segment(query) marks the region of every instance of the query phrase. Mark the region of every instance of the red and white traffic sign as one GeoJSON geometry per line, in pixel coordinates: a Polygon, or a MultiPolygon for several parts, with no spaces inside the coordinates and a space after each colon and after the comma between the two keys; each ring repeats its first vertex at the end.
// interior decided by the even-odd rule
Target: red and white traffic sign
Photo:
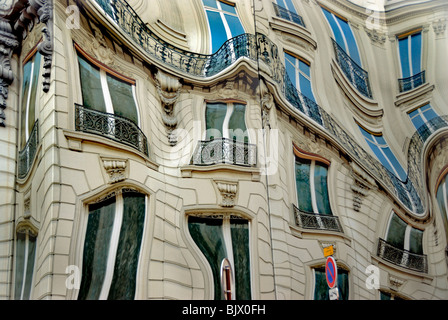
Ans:
{"type": "Polygon", "coordinates": [[[337,282],[337,266],[334,258],[330,256],[330,257],[327,258],[325,266],[325,271],[327,283],[329,287],[329,288],[333,288],[336,286],[337,282]]]}

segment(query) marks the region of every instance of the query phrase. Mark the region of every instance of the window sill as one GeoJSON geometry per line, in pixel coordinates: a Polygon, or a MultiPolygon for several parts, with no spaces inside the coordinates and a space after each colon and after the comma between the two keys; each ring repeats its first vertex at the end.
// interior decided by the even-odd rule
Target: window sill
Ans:
{"type": "Polygon", "coordinates": [[[294,224],[289,224],[292,235],[301,239],[317,239],[332,238],[330,239],[338,238],[342,239],[346,245],[351,246],[351,240],[345,233],[341,232],[325,230],[317,229],[310,229],[302,228],[294,224]]]}
{"type": "Polygon", "coordinates": [[[206,165],[202,166],[194,165],[187,165],[180,168],[182,178],[192,178],[197,176],[197,174],[205,174],[219,172],[239,173],[245,175],[251,175],[251,180],[258,183],[261,179],[261,172],[259,168],[253,167],[248,167],[231,164],[225,164],[221,163],[221,164],[206,165]]]}
{"type": "Polygon", "coordinates": [[[83,143],[85,142],[93,144],[98,144],[115,149],[128,152],[138,156],[143,159],[148,167],[158,172],[159,165],[150,159],[148,156],[134,148],[95,134],[85,133],[80,131],[62,130],[64,135],[68,141],[68,149],[74,151],[83,152],[83,143]]]}
{"type": "MultiPolygon", "coordinates": [[[[425,83],[418,87],[408,91],[404,92],[400,92],[396,97],[395,106],[399,108],[401,107],[405,107],[406,108],[410,105],[418,104],[419,103],[414,100],[422,100],[424,99],[429,100],[429,94],[430,96],[435,87],[434,85],[430,85],[429,83],[425,83]]],[[[421,101],[419,102],[423,102],[425,101],[421,101]]]]}
{"type": "Polygon", "coordinates": [[[316,50],[317,46],[317,42],[311,37],[311,33],[304,27],[299,24],[293,22],[282,18],[273,16],[273,22],[270,22],[270,27],[274,30],[276,30],[286,34],[295,38],[299,38],[300,40],[304,41],[306,45],[309,49],[316,50]]]}

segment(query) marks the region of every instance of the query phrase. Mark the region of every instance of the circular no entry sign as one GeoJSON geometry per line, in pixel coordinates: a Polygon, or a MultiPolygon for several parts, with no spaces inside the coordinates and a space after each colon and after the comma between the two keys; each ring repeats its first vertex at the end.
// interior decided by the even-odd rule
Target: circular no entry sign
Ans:
{"type": "Polygon", "coordinates": [[[333,257],[328,257],[326,261],[325,268],[326,278],[329,288],[334,288],[336,284],[337,280],[337,268],[335,260],[333,257]]]}

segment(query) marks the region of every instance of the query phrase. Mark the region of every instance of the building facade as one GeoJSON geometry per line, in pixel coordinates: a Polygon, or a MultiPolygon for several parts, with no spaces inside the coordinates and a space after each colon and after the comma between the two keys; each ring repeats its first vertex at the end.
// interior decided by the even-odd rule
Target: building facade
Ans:
{"type": "Polygon", "coordinates": [[[5,2],[0,9],[1,77],[0,126],[0,297],[5,300],[36,299],[158,299],[317,300],[330,298],[325,278],[325,251],[332,247],[338,270],[337,283],[339,300],[422,299],[448,299],[448,94],[448,38],[446,27],[448,4],[443,0],[384,1],[344,0],[127,0],[31,0],[5,2]]]}

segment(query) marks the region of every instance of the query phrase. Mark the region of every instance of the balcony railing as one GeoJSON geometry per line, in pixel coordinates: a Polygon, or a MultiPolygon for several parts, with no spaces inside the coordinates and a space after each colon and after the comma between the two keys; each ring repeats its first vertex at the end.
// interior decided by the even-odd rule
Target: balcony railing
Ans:
{"type": "Polygon", "coordinates": [[[112,114],[90,109],[75,103],[75,130],[98,135],[118,142],[129,146],[148,156],[148,147],[147,138],[138,126],[132,121],[126,118],[112,114]]]}
{"type": "Polygon", "coordinates": [[[334,39],[332,39],[333,45],[335,52],[337,62],[346,76],[354,87],[364,96],[371,99],[372,95],[370,87],[369,80],[368,72],[363,69],[344,51],[334,39]]]}
{"type": "Polygon", "coordinates": [[[420,86],[426,82],[425,71],[423,71],[419,73],[410,77],[404,78],[398,80],[400,93],[401,92],[405,92],[411,90],[420,86]]]}
{"type": "Polygon", "coordinates": [[[19,152],[18,157],[18,177],[21,179],[25,178],[29,171],[33,163],[36,154],[39,141],[39,126],[38,121],[36,121],[26,144],[24,148],[19,152]]]}
{"type": "Polygon", "coordinates": [[[304,27],[305,27],[305,24],[302,17],[296,13],[292,12],[287,9],[280,6],[275,3],[273,3],[274,9],[277,16],[284,19],[295,23],[304,27]]]}
{"type": "Polygon", "coordinates": [[[320,214],[311,213],[302,211],[294,205],[293,205],[296,224],[300,227],[304,229],[325,230],[329,231],[344,232],[337,216],[320,214]]]}
{"type": "Polygon", "coordinates": [[[407,250],[401,249],[394,246],[390,244],[384,240],[380,238],[378,244],[378,250],[377,255],[381,258],[396,265],[415,271],[424,273],[428,273],[428,264],[426,255],[413,253],[407,250]]]}
{"type": "Polygon", "coordinates": [[[256,145],[232,140],[224,138],[214,139],[215,140],[200,141],[192,157],[191,163],[195,165],[212,165],[214,164],[225,163],[243,166],[255,166],[257,162],[256,145]]]}

